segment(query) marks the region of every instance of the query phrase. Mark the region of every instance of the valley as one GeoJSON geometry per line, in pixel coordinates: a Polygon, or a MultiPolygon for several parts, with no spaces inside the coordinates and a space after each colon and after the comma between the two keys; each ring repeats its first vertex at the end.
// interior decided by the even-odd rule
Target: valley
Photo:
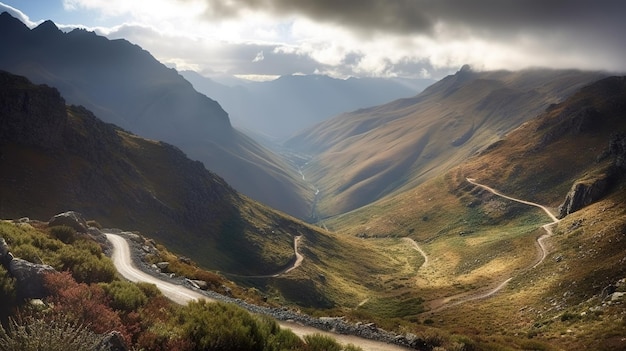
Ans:
{"type": "MultiPolygon", "coordinates": [[[[317,75],[282,77],[273,82],[227,87],[188,71],[182,75],[162,64],[146,51],[125,40],[111,40],[80,28],[65,33],[49,20],[31,28],[5,13],[0,16],[0,44],[7,48],[0,55],[0,213],[2,233],[20,254],[40,264],[51,262],[57,269],[72,267],[68,275],[84,274],[72,249],[116,267],[121,276],[79,283],[92,290],[104,285],[111,296],[118,285],[134,281],[147,301],[159,297],[145,285],[153,284],[180,307],[231,304],[243,307],[264,324],[263,315],[273,316],[264,333],[277,338],[273,322],[301,337],[297,350],[310,351],[301,343],[316,332],[370,350],[414,349],[427,351],[626,349],[626,78],[605,72],[570,69],[476,70],[468,66],[414,91],[390,79],[336,79],[317,75]],[[81,212],[95,228],[124,228],[129,232],[102,230],[108,242],[84,229],[60,244],[63,232],[33,218],[44,219],[71,209],[81,212]],[[152,264],[166,267],[147,274],[152,264]],[[272,130],[272,113],[278,126],[272,130]]],[[[186,314],[142,329],[126,340],[140,345],[152,333],[161,333],[186,314]]],[[[142,305],[132,313],[177,313],[169,306],[155,312],[142,305]]],[[[129,309],[122,322],[140,325],[129,309]]],[[[8,290],[15,278],[0,271],[8,290]]]]}
{"type": "MultiPolygon", "coordinates": [[[[106,236],[113,246],[112,260],[121,275],[127,279],[134,282],[146,282],[154,284],[163,292],[163,294],[175,302],[184,305],[191,301],[202,299],[211,302],[216,302],[215,298],[225,301],[230,302],[230,299],[222,295],[213,294],[214,298],[208,296],[195,290],[180,285],[176,285],[160,279],[144,272],[134,267],[131,256],[130,248],[125,238],[117,234],[105,233],[106,236]]],[[[296,335],[301,336],[313,334],[319,334],[329,336],[344,344],[351,344],[356,345],[367,351],[400,350],[407,350],[407,348],[383,342],[361,338],[355,336],[324,331],[310,326],[304,325],[291,321],[279,321],[278,324],[282,327],[293,331],[296,335]]],[[[255,313],[263,310],[255,306],[251,306],[251,312],[255,313]]],[[[292,269],[298,267],[294,265],[292,269]]]]}

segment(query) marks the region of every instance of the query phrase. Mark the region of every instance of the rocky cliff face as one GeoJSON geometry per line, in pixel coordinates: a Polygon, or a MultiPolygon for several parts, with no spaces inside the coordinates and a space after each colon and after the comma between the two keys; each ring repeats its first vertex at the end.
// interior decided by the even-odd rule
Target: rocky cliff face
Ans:
{"type": "Polygon", "coordinates": [[[611,184],[610,177],[606,176],[592,181],[575,183],[567,195],[564,203],[559,206],[558,210],[559,214],[558,217],[562,218],[596,201],[600,198],[605,195],[607,190],[611,184]]]}
{"type": "Polygon", "coordinates": [[[37,145],[48,148],[59,147],[62,143],[62,132],[65,128],[66,118],[66,111],[65,102],[56,89],[42,86],[38,89],[33,89],[29,81],[23,77],[16,76],[0,71],[0,86],[12,88],[0,90],[0,111],[1,121],[3,125],[0,129],[0,142],[19,142],[28,145],[37,145]],[[37,118],[25,118],[25,116],[37,116],[37,118]]]}

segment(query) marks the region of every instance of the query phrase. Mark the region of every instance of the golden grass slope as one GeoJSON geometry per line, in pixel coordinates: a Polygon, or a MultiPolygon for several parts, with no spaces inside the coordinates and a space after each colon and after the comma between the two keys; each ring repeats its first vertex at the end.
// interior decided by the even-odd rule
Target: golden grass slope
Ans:
{"type": "Polygon", "coordinates": [[[516,72],[501,71],[489,72],[474,72],[466,68],[433,85],[414,98],[398,100],[385,105],[344,114],[303,132],[287,142],[287,146],[314,156],[304,169],[307,178],[319,188],[321,196],[318,207],[321,217],[340,214],[368,204],[387,195],[413,187],[461,163],[477,151],[497,140],[512,129],[541,112],[550,104],[558,102],[583,85],[599,78],[603,74],[574,71],[531,70],[516,72]]]}
{"type": "Polygon", "coordinates": [[[626,80],[621,77],[611,77],[585,87],[562,103],[550,107],[546,112],[527,122],[485,150],[441,176],[433,178],[414,188],[325,222],[331,229],[366,238],[394,236],[408,236],[416,240],[430,257],[429,266],[418,269],[404,285],[417,297],[424,298],[426,313],[415,315],[414,319],[451,332],[473,336],[474,340],[507,346],[494,349],[526,349],[561,350],[572,349],[623,350],[626,346],[625,300],[618,293],[626,291],[626,184],[623,160],[625,154],[606,153],[610,142],[626,132],[626,80]],[[545,260],[537,265],[541,256],[536,239],[545,233],[541,226],[552,221],[541,210],[498,197],[466,181],[466,177],[471,177],[508,195],[548,206],[554,211],[563,201],[573,182],[582,179],[590,182],[608,172],[614,175],[608,191],[591,204],[563,218],[554,229],[554,234],[545,241],[548,251],[545,260]],[[472,299],[506,282],[505,286],[490,298],[472,299]],[[455,304],[469,298],[470,302],[455,304]]]}

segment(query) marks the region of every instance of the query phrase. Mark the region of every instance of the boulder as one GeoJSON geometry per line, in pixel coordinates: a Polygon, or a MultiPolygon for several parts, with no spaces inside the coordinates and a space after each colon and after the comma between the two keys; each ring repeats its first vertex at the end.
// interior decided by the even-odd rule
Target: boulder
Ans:
{"type": "Polygon", "coordinates": [[[127,236],[130,240],[140,244],[143,244],[144,242],[143,237],[138,234],[131,232],[123,232],[120,234],[127,236]]]}
{"type": "Polygon", "coordinates": [[[613,302],[621,301],[626,294],[625,292],[615,292],[610,295],[610,301],[613,302]]]}
{"type": "Polygon", "coordinates": [[[209,287],[208,283],[206,281],[200,280],[191,280],[196,287],[202,290],[207,290],[209,287]]]}
{"type": "Polygon", "coordinates": [[[48,293],[44,285],[44,275],[50,273],[55,272],[54,268],[48,265],[32,263],[15,257],[10,263],[9,273],[16,279],[16,289],[19,298],[28,299],[44,298],[48,293]]]}
{"type": "Polygon", "coordinates": [[[607,176],[598,178],[592,181],[578,182],[575,183],[567,195],[564,203],[560,205],[558,210],[559,214],[558,218],[563,218],[569,214],[573,213],[597,200],[603,196],[604,196],[610,184],[609,177],[607,176]]]}
{"type": "Polygon", "coordinates": [[[10,253],[8,244],[7,243],[4,238],[0,237],[0,264],[6,268],[9,268],[9,264],[13,258],[12,254],[10,253]]]}
{"type": "Polygon", "coordinates": [[[106,237],[106,236],[99,228],[95,227],[88,227],[87,230],[87,234],[95,241],[102,245],[108,245],[109,243],[106,237]]]}
{"type": "Polygon", "coordinates": [[[51,218],[48,223],[48,227],[65,225],[72,228],[78,232],[84,233],[87,232],[88,225],[82,214],[74,211],[70,211],[58,214],[51,218]]]}
{"type": "Polygon", "coordinates": [[[163,261],[165,262],[160,262],[156,263],[156,266],[162,271],[163,271],[167,270],[170,264],[168,263],[170,262],[163,261]]]}
{"type": "Polygon", "coordinates": [[[107,351],[128,351],[129,349],[124,340],[120,332],[116,331],[112,331],[104,336],[104,337],[98,346],[96,350],[107,351]]]}

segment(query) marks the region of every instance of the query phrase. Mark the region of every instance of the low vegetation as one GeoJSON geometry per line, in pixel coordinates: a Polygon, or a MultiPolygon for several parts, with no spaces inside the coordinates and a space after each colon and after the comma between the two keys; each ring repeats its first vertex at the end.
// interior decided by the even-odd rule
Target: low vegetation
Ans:
{"type": "MultiPolygon", "coordinates": [[[[164,297],[154,285],[142,283],[137,284],[118,279],[115,275],[104,274],[112,264],[95,241],[66,228],[47,228],[44,223],[34,225],[18,223],[0,222],[0,237],[5,238],[14,253],[25,253],[38,262],[51,264],[61,273],[51,273],[45,276],[45,285],[49,293],[41,305],[15,299],[15,281],[4,268],[0,268],[0,296],[2,300],[3,323],[0,329],[0,351],[21,351],[100,350],[103,335],[113,331],[119,333],[128,346],[137,350],[172,350],[181,351],[204,350],[253,350],[276,351],[286,350],[307,351],[325,350],[352,351],[361,349],[350,345],[344,346],[327,337],[316,335],[301,339],[289,330],[281,329],[275,321],[266,316],[255,316],[234,305],[221,303],[193,302],[185,306],[175,305],[164,297]],[[59,238],[73,237],[71,244],[65,243],[59,238]]],[[[207,272],[203,273],[196,268],[196,277],[206,277],[207,272]]]]}

